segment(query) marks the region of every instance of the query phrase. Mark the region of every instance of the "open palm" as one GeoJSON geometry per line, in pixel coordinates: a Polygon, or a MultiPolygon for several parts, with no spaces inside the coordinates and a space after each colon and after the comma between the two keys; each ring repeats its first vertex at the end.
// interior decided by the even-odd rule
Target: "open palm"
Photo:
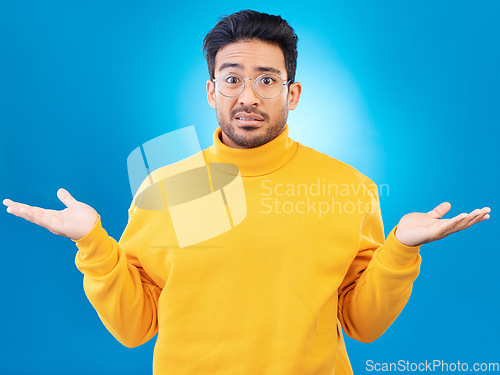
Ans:
{"type": "Polygon", "coordinates": [[[3,204],[7,206],[7,212],[19,217],[23,218],[47,229],[53,233],[76,240],[83,238],[94,226],[98,218],[98,213],[90,206],[73,198],[67,190],[60,188],[57,193],[58,198],[68,207],[59,211],[30,206],[22,203],[15,202],[9,199],[3,200],[3,204]]]}
{"type": "Polygon", "coordinates": [[[426,213],[415,212],[403,216],[398,224],[395,235],[400,242],[408,246],[415,246],[441,239],[455,232],[465,229],[478,222],[489,219],[490,207],[485,207],[481,209],[477,209],[468,214],[463,213],[449,219],[442,219],[440,218],[450,210],[451,204],[447,202],[443,202],[432,210],[426,213]]]}

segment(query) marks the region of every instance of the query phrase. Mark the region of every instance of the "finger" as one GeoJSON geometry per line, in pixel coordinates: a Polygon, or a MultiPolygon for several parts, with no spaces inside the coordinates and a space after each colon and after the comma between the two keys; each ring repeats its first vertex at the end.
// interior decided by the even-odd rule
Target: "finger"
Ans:
{"type": "Polygon", "coordinates": [[[490,212],[490,208],[486,207],[481,210],[477,209],[468,214],[463,213],[457,216],[457,220],[455,224],[447,229],[443,236],[447,236],[450,234],[460,231],[469,227],[475,223],[481,221],[486,216],[490,212]]]}
{"type": "Polygon", "coordinates": [[[443,202],[437,206],[432,210],[428,212],[433,218],[439,219],[449,211],[451,207],[451,204],[448,202],[443,202]]]}
{"type": "Polygon", "coordinates": [[[72,196],[68,191],[62,188],[61,188],[57,191],[57,195],[61,202],[67,206],[68,207],[69,207],[79,202],[74,198],[72,196]]]}
{"type": "Polygon", "coordinates": [[[483,221],[483,218],[487,215],[489,216],[490,208],[486,207],[480,210],[478,209],[473,211],[470,215],[474,215],[474,217],[467,223],[462,223],[463,227],[458,230],[462,230],[468,228],[474,224],[478,222],[483,221]]]}
{"type": "Polygon", "coordinates": [[[52,231],[53,229],[53,219],[49,215],[45,214],[44,209],[39,211],[28,208],[21,208],[19,213],[21,217],[33,223],[52,231]]]}
{"type": "Polygon", "coordinates": [[[483,207],[482,210],[483,210],[487,213],[489,214],[491,212],[491,208],[489,207],[483,207]]]}
{"type": "Polygon", "coordinates": [[[461,221],[460,223],[456,225],[455,230],[455,232],[458,231],[468,228],[474,221],[475,220],[480,216],[482,217],[481,210],[477,209],[468,214],[468,215],[465,220],[461,221]]]}
{"type": "Polygon", "coordinates": [[[15,205],[7,208],[7,212],[14,215],[15,216],[20,217],[26,220],[31,221],[32,221],[33,210],[28,206],[26,205],[23,207],[19,205],[15,205]]]}
{"type": "MultiPolygon", "coordinates": [[[[439,233],[438,236],[439,238],[443,238],[456,231],[456,228],[461,225],[466,221],[469,219],[469,215],[466,213],[462,213],[450,219],[446,219],[448,220],[444,226],[439,229],[439,233]]],[[[440,222],[446,220],[445,218],[444,220],[440,220],[440,222]]]]}
{"type": "MultiPolygon", "coordinates": [[[[8,205],[7,212],[11,213],[15,213],[13,211],[20,213],[20,210],[23,208],[27,209],[31,209],[37,212],[44,211],[46,210],[44,209],[39,207],[31,206],[26,204],[15,202],[9,200],[7,200],[11,202],[8,205]]],[[[4,202],[6,201],[5,199],[4,202]]]]}
{"type": "Polygon", "coordinates": [[[9,199],[5,199],[1,202],[6,206],[8,206],[12,204],[13,203],[15,203],[11,200],[9,199]]]}
{"type": "Polygon", "coordinates": [[[10,199],[4,199],[2,202],[4,205],[8,207],[11,206],[18,204],[22,204],[21,203],[13,201],[10,199]]]}
{"type": "Polygon", "coordinates": [[[458,225],[457,224],[462,222],[467,219],[469,215],[466,213],[462,213],[458,215],[450,219],[449,219],[452,226],[458,225]]]}

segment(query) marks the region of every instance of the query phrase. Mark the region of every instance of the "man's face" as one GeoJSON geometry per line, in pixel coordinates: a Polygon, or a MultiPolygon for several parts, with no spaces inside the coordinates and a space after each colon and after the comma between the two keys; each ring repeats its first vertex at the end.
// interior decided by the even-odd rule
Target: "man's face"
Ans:
{"type": "MultiPolygon", "coordinates": [[[[230,147],[239,148],[251,148],[260,146],[270,141],[279,135],[285,127],[289,109],[293,110],[297,105],[301,91],[300,83],[296,82],[289,87],[285,84],[282,91],[277,97],[270,99],[265,99],[256,94],[253,87],[254,81],[245,81],[245,87],[242,93],[236,97],[225,97],[218,90],[210,79],[207,83],[207,96],[210,106],[216,109],[217,119],[222,131],[222,142],[230,147]]],[[[215,59],[215,77],[222,73],[234,72],[240,74],[244,79],[250,78],[254,79],[265,73],[270,73],[279,76],[284,82],[288,81],[283,53],[279,46],[256,40],[232,43],[219,50],[215,59]]]]}

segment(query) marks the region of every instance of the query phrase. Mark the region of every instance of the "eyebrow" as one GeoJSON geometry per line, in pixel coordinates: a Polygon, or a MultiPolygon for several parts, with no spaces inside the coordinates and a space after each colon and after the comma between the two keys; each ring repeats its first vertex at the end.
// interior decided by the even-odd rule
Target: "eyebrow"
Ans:
{"type": "MultiPolygon", "coordinates": [[[[260,72],[269,72],[277,74],[281,74],[281,71],[275,68],[271,67],[270,67],[259,66],[253,69],[256,70],[260,72]]],[[[219,71],[229,68],[234,68],[243,69],[242,65],[238,63],[224,63],[219,67],[219,71]]]]}

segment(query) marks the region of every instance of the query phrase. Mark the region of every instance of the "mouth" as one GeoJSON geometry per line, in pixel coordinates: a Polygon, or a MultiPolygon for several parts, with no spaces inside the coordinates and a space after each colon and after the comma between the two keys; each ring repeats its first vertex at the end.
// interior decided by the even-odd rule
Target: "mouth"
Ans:
{"type": "Polygon", "coordinates": [[[242,127],[257,127],[261,125],[261,124],[264,120],[264,118],[256,114],[252,113],[240,112],[235,115],[234,118],[238,124],[242,127]]]}

